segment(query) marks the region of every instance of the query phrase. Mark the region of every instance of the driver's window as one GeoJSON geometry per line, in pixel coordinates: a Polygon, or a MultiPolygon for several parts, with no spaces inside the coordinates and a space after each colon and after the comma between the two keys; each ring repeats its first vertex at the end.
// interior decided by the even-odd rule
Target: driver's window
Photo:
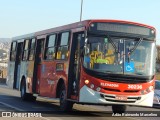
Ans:
{"type": "Polygon", "coordinates": [[[106,43],[108,44],[104,43],[103,52],[103,58],[107,60],[108,64],[113,64],[115,61],[115,50],[112,45],[111,43],[106,43]]]}
{"type": "Polygon", "coordinates": [[[109,42],[108,38],[102,37],[89,37],[89,38],[86,44],[85,45],[84,63],[84,65],[88,68],[94,68],[94,65],[97,64],[114,64],[115,60],[115,50],[111,43],[109,42]]]}

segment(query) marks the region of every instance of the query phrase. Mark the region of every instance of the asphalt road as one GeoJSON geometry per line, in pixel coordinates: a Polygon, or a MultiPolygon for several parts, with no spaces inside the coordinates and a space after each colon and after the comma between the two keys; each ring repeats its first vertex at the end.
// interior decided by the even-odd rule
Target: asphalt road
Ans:
{"type": "Polygon", "coordinates": [[[40,98],[38,98],[36,102],[33,102],[23,101],[20,99],[20,95],[19,91],[10,89],[4,84],[0,84],[0,116],[4,116],[0,118],[0,120],[10,119],[13,120],[25,120],[23,119],[32,120],[69,120],[73,119],[80,120],[111,120],[109,119],[116,120],[158,120],[160,119],[160,109],[158,108],[137,107],[127,106],[127,112],[123,115],[127,117],[124,117],[116,116],[112,114],[110,106],[99,106],[83,105],[79,105],[75,104],[73,108],[73,112],[71,112],[65,113],[60,111],[58,101],[52,100],[48,100],[40,98]],[[144,117],[144,115],[148,115],[148,114],[152,116],[150,117],[144,117]],[[143,117],[139,117],[139,116],[143,114],[143,117]],[[11,119],[9,115],[13,117],[11,119]],[[159,117],[155,117],[157,114],[159,117]],[[30,117],[33,116],[35,117],[30,117]]]}

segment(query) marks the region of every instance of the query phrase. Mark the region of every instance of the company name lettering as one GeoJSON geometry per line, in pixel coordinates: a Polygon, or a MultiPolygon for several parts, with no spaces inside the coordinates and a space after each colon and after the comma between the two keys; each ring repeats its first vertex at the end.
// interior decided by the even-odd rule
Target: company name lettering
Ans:
{"type": "Polygon", "coordinates": [[[119,87],[119,85],[117,84],[112,84],[106,83],[102,83],[99,85],[104,86],[115,87],[119,87]]]}

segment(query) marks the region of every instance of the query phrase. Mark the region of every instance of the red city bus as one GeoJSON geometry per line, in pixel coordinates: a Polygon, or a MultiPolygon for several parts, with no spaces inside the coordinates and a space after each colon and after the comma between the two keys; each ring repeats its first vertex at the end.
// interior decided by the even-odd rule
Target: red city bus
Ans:
{"type": "Polygon", "coordinates": [[[114,113],[119,111],[124,112],[126,109],[126,105],[147,106],[152,106],[153,102],[155,73],[155,53],[156,49],[155,42],[156,31],[153,27],[146,25],[133,22],[116,20],[88,20],[79,22],[59,27],[41,31],[12,38],[10,54],[10,58],[7,84],[12,88],[20,90],[22,100],[36,100],[36,96],[51,98],[59,98],[60,102],[60,108],[65,111],[72,109],[74,103],[82,104],[111,105],[114,113]]]}

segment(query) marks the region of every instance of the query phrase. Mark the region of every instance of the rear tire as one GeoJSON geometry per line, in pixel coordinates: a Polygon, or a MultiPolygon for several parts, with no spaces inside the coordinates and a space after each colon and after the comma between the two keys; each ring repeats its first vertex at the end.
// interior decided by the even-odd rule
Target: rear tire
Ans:
{"type": "Polygon", "coordinates": [[[114,114],[119,113],[120,114],[125,113],[127,106],[125,105],[112,105],[112,111],[114,114]]]}
{"type": "Polygon", "coordinates": [[[33,102],[37,101],[36,100],[36,97],[31,94],[27,94],[28,96],[27,100],[33,102]]]}
{"type": "Polygon", "coordinates": [[[67,99],[65,98],[67,98],[65,86],[63,85],[62,85],[60,93],[60,109],[63,111],[71,111],[73,107],[73,102],[69,101],[67,101],[67,99]]]}

